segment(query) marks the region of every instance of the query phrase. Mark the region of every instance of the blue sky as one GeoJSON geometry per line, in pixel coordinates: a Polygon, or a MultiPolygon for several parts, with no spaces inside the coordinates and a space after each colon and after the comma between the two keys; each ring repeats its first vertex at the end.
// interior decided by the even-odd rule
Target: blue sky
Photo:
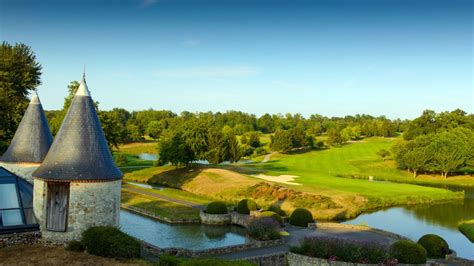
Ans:
{"type": "Polygon", "coordinates": [[[286,0],[138,0],[76,1],[0,0],[0,39],[13,43],[22,42],[31,46],[43,68],[42,84],[39,88],[40,96],[46,109],[57,109],[61,107],[70,81],[81,79],[83,65],[86,64],[88,83],[94,99],[99,101],[101,110],[120,106],[129,110],[156,109],[169,109],[173,111],[216,111],[239,110],[260,115],[264,113],[300,113],[306,116],[315,113],[331,116],[361,113],[404,118],[416,117],[425,109],[442,111],[460,108],[472,113],[474,108],[473,79],[473,5],[471,0],[328,0],[322,1],[286,0]]]}

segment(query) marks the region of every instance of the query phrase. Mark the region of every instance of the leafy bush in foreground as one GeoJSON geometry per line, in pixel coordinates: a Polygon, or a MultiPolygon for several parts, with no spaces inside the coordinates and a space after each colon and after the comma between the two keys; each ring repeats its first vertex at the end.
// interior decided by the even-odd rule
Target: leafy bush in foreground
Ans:
{"type": "Polygon", "coordinates": [[[312,214],[307,209],[301,208],[299,208],[294,210],[289,219],[290,224],[293,225],[297,226],[306,227],[308,226],[308,222],[309,223],[315,222],[314,221],[312,214]]]}
{"type": "Polygon", "coordinates": [[[94,255],[119,259],[130,259],[139,258],[141,245],[139,241],[124,233],[117,228],[113,227],[91,227],[83,233],[82,240],[87,252],[94,255]]]}
{"type": "Polygon", "coordinates": [[[250,199],[244,199],[239,202],[237,206],[237,212],[241,214],[250,214],[251,211],[254,211],[258,209],[255,201],[250,199]]]}
{"type": "Polygon", "coordinates": [[[360,242],[345,240],[340,238],[328,237],[308,237],[303,240],[300,246],[296,247],[291,247],[291,252],[307,256],[340,261],[348,262],[377,264],[386,262],[389,258],[388,247],[376,243],[360,242]]]}
{"type": "Polygon", "coordinates": [[[426,263],[427,257],[427,251],[419,244],[406,240],[399,240],[393,244],[390,248],[390,256],[397,259],[399,263],[414,264],[422,264],[426,263]]]}
{"type": "Polygon", "coordinates": [[[81,241],[70,241],[67,245],[65,249],[69,251],[79,252],[83,252],[86,249],[84,245],[81,241]]]}
{"type": "Polygon", "coordinates": [[[226,204],[222,202],[212,202],[208,204],[206,208],[206,213],[211,214],[227,214],[228,211],[227,208],[226,204]]]}
{"type": "Polygon", "coordinates": [[[280,224],[272,218],[268,217],[259,217],[251,220],[249,224],[247,229],[250,237],[257,240],[261,241],[274,240],[282,238],[279,232],[280,224]]]}

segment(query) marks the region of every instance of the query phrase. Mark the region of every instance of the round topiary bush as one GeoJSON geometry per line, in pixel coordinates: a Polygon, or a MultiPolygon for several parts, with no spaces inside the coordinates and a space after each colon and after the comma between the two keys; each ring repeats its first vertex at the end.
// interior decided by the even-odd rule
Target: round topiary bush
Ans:
{"type": "Polygon", "coordinates": [[[83,233],[81,242],[84,244],[86,251],[90,254],[105,257],[120,259],[132,259],[140,257],[141,243],[125,233],[114,227],[91,227],[83,233]]]}
{"type": "Polygon", "coordinates": [[[261,213],[261,216],[264,217],[269,217],[273,219],[279,223],[280,225],[283,224],[283,220],[281,216],[278,214],[272,211],[265,211],[261,213]]]}
{"type": "Polygon", "coordinates": [[[445,258],[445,255],[449,254],[449,252],[450,252],[448,243],[442,238],[440,236],[432,234],[428,234],[423,236],[418,240],[418,244],[419,244],[425,248],[427,252],[427,256],[430,258],[445,258]]]}
{"type": "Polygon", "coordinates": [[[241,214],[250,214],[251,211],[254,211],[258,209],[257,206],[256,202],[250,199],[244,199],[239,202],[237,206],[237,212],[241,214]]]}
{"type": "Polygon", "coordinates": [[[209,214],[227,214],[228,212],[226,204],[222,202],[212,202],[208,204],[206,208],[206,213],[209,214]]]}
{"type": "Polygon", "coordinates": [[[281,209],[281,207],[275,204],[272,204],[268,209],[268,211],[271,211],[276,213],[281,216],[286,216],[286,212],[281,209]]]}
{"type": "Polygon", "coordinates": [[[427,252],[424,247],[419,244],[406,240],[400,240],[392,244],[390,248],[390,257],[397,259],[399,263],[412,264],[425,264],[427,259],[427,252]]]}
{"type": "Polygon", "coordinates": [[[289,219],[290,224],[293,225],[297,226],[306,227],[308,226],[308,222],[309,223],[315,222],[314,221],[312,214],[307,209],[301,208],[299,208],[294,210],[289,219]]]}

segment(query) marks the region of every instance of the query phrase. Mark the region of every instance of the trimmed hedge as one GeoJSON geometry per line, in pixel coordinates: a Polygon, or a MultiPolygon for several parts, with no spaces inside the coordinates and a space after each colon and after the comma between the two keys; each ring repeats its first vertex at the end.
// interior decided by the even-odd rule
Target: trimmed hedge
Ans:
{"type": "Polygon", "coordinates": [[[283,218],[278,214],[272,211],[265,211],[260,214],[263,217],[269,217],[273,219],[279,223],[280,225],[283,224],[283,218]]]}
{"type": "Polygon", "coordinates": [[[272,204],[268,209],[268,211],[270,211],[274,212],[283,217],[284,216],[286,216],[286,212],[281,209],[281,207],[275,204],[272,204]]]}
{"type": "Polygon", "coordinates": [[[427,252],[424,247],[419,244],[406,240],[400,240],[392,244],[390,248],[390,256],[397,259],[399,263],[412,264],[425,264],[427,260],[427,252]]]}
{"type": "Polygon", "coordinates": [[[335,237],[330,237],[317,236],[311,237],[304,238],[299,247],[290,247],[291,252],[307,256],[325,259],[356,263],[373,264],[384,264],[389,261],[388,247],[377,243],[353,241],[335,237]]]}
{"type": "Polygon", "coordinates": [[[302,208],[299,208],[294,210],[289,219],[290,224],[292,225],[304,227],[307,227],[309,223],[315,222],[311,213],[311,212],[306,209],[302,208]]]}
{"type": "Polygon", "coordinates": [[[140,256],[141,245],[139,241],[124,233],[117,228],[113,227],[91,227],[83,233],[82,240],[87,252],[94,255],[119,259],[130,259],[139,258],[140,256]]]}
{"type": "Polygon", "coordinates": [[[218,202],[212,202],[207,205],[206,209],[206,213],[209,214],[227,214],[228,212],[226,204],[222,202],[216,201],[218,202]]]}
{"type": "Polygon", "coordinates": [[[237,206],[237,212],[241,214],[250,214],[251,211],[255,211],[258,209],[257,205],[255,201],[250,199],[244,199],[240,201],[237,206]]]}
{"type": "Polygon", "coordinates": [[[428,234],[423,236],[418,240],[418,244],[419,244],[425,248],[427,252],[427,256],[430,258],[445,258],[446,255],[450,252],[448,243],[442,238],[440,236],[432,234],[428,234]]]}

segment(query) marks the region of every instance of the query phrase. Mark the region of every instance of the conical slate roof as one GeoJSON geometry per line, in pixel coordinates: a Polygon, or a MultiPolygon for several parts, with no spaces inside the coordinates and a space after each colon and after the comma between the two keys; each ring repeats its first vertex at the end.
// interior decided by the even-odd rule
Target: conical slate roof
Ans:
{"type": "Polygon", "coordinates": [[[35,92],[32,97],[28,107],[7,150],[0,159],[0,161],[15,163],[41,163],[46,156],[53,140],[52,134],[48,125],[42,105],[36,92],[35,92]]]}
{"type": "Polygon", "coordinates": [[[49,152],[41,166],[32,174],[36,178],[51,181],[104,181],[117,180],[121,179],[123,175],[114,162],[92,100],[84,77],[74,97],[68,111],[51,147],[49,152]]]}

